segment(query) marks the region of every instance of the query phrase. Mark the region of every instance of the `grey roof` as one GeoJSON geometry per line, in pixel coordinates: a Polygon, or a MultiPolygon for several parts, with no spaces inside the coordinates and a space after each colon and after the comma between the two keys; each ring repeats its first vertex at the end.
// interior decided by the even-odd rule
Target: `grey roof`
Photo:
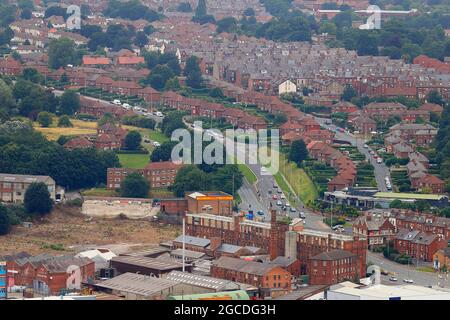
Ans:
{"type": "Polygon", "coordinates": [[[396,238],[401,240],[410,241],[414,243],[429,245],[430,244],[436,239],[437,235],[435,234],[430,234],[422,232],[418,230],[412,230],[412,231],[405,229],[400,229],[396,237],[396,238]]]}
{"type": "MultiPolygon", "coordinates": [[[[197,246],[206,247],[209,245],[210,245],[210,240],[208,239],[197,237],[189,236],[185,236],[185,244],[193,245],[197,246]]],[[[182,243],[183,241],[183,235],[181,235],[174,240],[174,242],[177,242],[182,243]]]]}
{"type": "Polygon", "coordinates": [[[239,284],[231,281],[212,277],[177,271],[173,271],[167,274],[165,278],[173,281],[179,283],[187,284],[204,288],[212,289],[216,291],[222,291],[237,290],[241,289],[239,284]]]}
{"type": "Polygon", "coordinates": [[[421,153],[416,151],[417,152],[410,153],[408,156],[410,161],[415,161],[423,163],[428,163],[429,161],[429,160],[426,156],[421,153]]]}
{"type": "Polygon", "coordinates": [[[177,285],[177,282],[171,280],[160,278],[131,273],[126,273],[94,285],[98,287],[115,290],[123,292],[131,293],[142,296],[151,296],[157,294],[162,291],[170,288],[177,285]]]}
{"type": "Polygon", "coordinates": [[[354,254],[348,251],[342,250],[334,250],[327,252],[323,252],[310,258],[310,259],[317,260],[338,260],[356,256],[354,254]]]}
{"type": "Polygon", "coordinates": [[[268,263],[279,265],[285,267],[287,267],[296,261],[297,259],[293,257],[278,256],[278,257],[268,263]]]}
{"type": "Polygon", "coordinates": [[[235,253],[239,251],[243,247],[231,244],[222,243],[217,249],[217,251],[227,253],[235,253]]]}
{"type": "Polygon", "coordinates": [[[400,229],[397,234],[396,237],[397,239],[404,240],[411,240],[415,238],[420,232],[419,230],[415,230],[411,231],[406,229],[400,229]]]}
{"type": "Polygon", "coordinates": [[[155,247],[143,249],[136,251],[124,254],[121,255],[125,256],[148,256],[161,254],[170,251],[170,249],[164,247],[158,246],[159,247],[155,247]]]}
{"type": "Polygon", "coordinates": [[[32,256],[28,253],[23,251],[21,252],[9,255],[0,256],[0,261],[14,261],[20,259],[26,258],[30,258],[32,256]]]}
{"type": "Polygon", "coordinates": [[[42,182],[48,184],[54,184],[55,182],[50,176],[38,175],[22,175],[16,174],[0,173],[0,181],[5,182],[12,182],[25,183],[42,182]]]}
{"type": "MultiPolygon", "coordinates": [[[[184,250],[185,252],[185,256],[186,258],[199,259],[205,256],[205,253],[189,250],[184,250]]],[[[170,255],[182,256],[183,254],[183,249],[175,249],[170,252],[170,255]]]]}
{"type": "Polygon", "coordinates": [[[248,261],[236,258],[226,257],[222,257],[217,260],[213,261],[212,265],[222,268],[250,274],[262,276],[274,268],[280,266],[276,264],[255,262],[253,261],[248,261]]]}
{"type": "Polygon", "coordinates": [[[68,269],[68,267],[73,265],[79,267],[87,265],[94,262],[94,261],[88,258],[80,257],[74,258],[76,257],[69,257],[71,258],[63,259],[55,259],[44,262],[43,264],[46,269],[51,272],[55,272],[59,273],[62,272],[66,272],[68,269]]]}
{"type": "Polygon", "coordinates": [[[137,257],[129,256],[119,256],[111,259],[111,262],[119,262],[146,268],[158,270],[167,270],[176,269],[182,267],[182,264],[177,262],[165,259],[154,258],[138,256],[137,257]]]}

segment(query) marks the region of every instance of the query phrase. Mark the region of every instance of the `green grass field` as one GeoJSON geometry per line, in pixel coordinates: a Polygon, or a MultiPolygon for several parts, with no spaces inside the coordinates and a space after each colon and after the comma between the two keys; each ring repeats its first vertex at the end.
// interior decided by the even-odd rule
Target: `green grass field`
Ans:
{"type": "Polygon", "coordinates": [[[285,155],[282,152],[280,155],[280,170],[283,175],[294,190],[300,199],[306,204],[313,201],[318,198],[319,194],[314,184],[303,169],[297,167],[296,163],[288,162],[285,155]]]}
{"type": "Polygon", "coordinates": [[[253,172],[247,165],[243,164],[238,164],[238,167],[249,183],[252,185],[256,182],[257,178],[255,174],[253,172]]]}
{"type": "MultiPolygon", "coordinates": [[[[302,168],[298,168],[296,164],[288,161],[286,156],[283,152],[279,152],[279,171],[274,177],[278,185],[282,190],[287,197],[291,192],[291,190],[288,185],[289,184],[293,190],[303,203],[307,205],[310,202],[312,202],[320,196],[313,182],[302,168]]],[[[261,148],[260,152],[265,152],[265,149],[261,148]]],[[[295,204],[294,198],[292,200],[293,204],[295,204]]]]}
{"type": "Polygon", "coordinates": [[[150,198],[159,199],[170,198],[174,197],[174,194],[166,188],[157,188],[153,189],[150,189],[150,198]]]}
{"type": "Polygon", "coordinates": [[[137,169],[141,169],[145,167],[149,162],[149,155],[147,154],[118,154],[118,157],[122,167],[126,168],[137,169]]]}
{"type": "Polygon", "coordinates": [[[81,193],[82,196],[88,196],[107,197],[117,197],[119,196],[115,190],[111,190],[104,188],[90,188],[92,189],[84,190],[81,193]]]}
{"type": "Polygon", "coordinates": [[[170,140],[169,138],[162,133],[158,131],[152,130],[147,130],[146,134],[147,133],[150,140],[160,142],[158,143],[162,143],[170,140]]]}

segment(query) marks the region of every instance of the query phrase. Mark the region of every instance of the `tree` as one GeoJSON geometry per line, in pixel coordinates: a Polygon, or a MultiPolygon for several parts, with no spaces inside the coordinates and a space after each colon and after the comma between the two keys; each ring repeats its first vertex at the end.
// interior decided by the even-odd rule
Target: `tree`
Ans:
{"type": "Polygon", "coordinates": [[[289,160],[294,162],[299,166],[301,165],[303,161],[307,159],[308,155],[308,153],[305,142],[304,141],[300,139],[301,140],[294,140],[291,145],[288,157],[289,160]]]}
{"type": "Polygon", "coordinates": [[[162,142],[161,146],[156,147],[153,151],[150,157],[152,163],[153,162],[169,161],[171,160],[171,156],[172,150],[175,146],[177,143],[173,141],[168,141],[163,143],[162,142]]]}
{"type": "Polygon", "coordinates": [[[201,88],[202,84],[202,76],[198,61],[198,57],[192,56],[187,60],[186,65],[184,70],[184,74],[186,77],[186,83],[189,87],[196,88],[201,88]]]}
{"type": "Polygon", "coordinates": [[[44,77],[34,68],[25,68],[22,73],[22,77],[26,80],[28,80],[34,83],[40,83],[43,79],[44,77]]]}
{"type": "Polygon", "coordinates": [[[0,205],[0,236],[8,234],[10,230],[11,224],[6,207],[4,205],[0,205]]]}
{"type": "Polygon", "coordinates": [[[37,122],[42,126],[40,127],[49,127],[52,123],[53,122],[52,115],[48,112],[43,111],[38,114],[37,122]]]}
{"type": "Polygon", "coordinates": [[[196,22],[200,24],[210,23],[214,23],[215,21],[214,17],[212,15],[208,15],[207,13],[206,0],[199,0],[196,8],[194,17],[192,19],[193,22],[196,22]]]}
{"type": "Polygon", "coordinates": [[[227,17],[217,21],[217,27],[216,32],[220,34],[220,33],[224,32],[228,32],[229,33],[235,31],[237,27],[237,21],[235,18],[231,17],[227,17]]]}
{"type": "Polygon", "coordinates": [[[194,165],[188,165],[181,168],[178,172],[176,176],[174,184],[172,186],[172,190],[174,191],[175,195],[179,197],[184,196],[185,191],[200,190],[208,190],[210,185],[211,180],[209,176],[204,172],[194,165]]]}
{"type": "Polygon", "coordinates": [[[444,101],[441,95],[438,91],[434,90],[433,90],[429,92],[426,97],[427,102],[436,104],[440,105],[444,105],[444,101]]]}
{"type": "Polygon", "coordinates": [[[26,20],[30,20],[32,17],[32,11],[29,9],[24,9],[23,11],[22,9],[21,16],[20,14],[21,19],[26,20]]]}
{"type": "Polygon", "coordinates": [[[181,89],[181,88],[178,77],[174,77],[166,81],[164,88],[165,91],[177,91],[181,89]]]}
{"type": "Polygon", "coordinates": [[[116,122],[116,120],[112,114],[108,112],[106,112],[97,122],[97,126],[100,127],[106,124],[106,123],[110,123],[115,124],[116,122]]]}
{"type": "Polygon", "coordinates": [[[183,121],[183,117],[184,113],[179,111],[172,111],[167,114],[164,118],[161,124],[161,130],[165,135],[169,137],[171,136],[173,131],[177,129],[181,129],[186,128],[186,127],[183,121]]]}
{"type": "Polygon", "coordinates": [[[37,183],[31,183],[25,193],[24,200],[24,205],[28,213],[37,213],[43,215],[48,213],[52,210],[53,204],[48,188],[46,184],[41,182],[37,183]]]}
{"type": "Polygon", "coordinates": [[[139,198],[144,198],[148,197],[149,189],[149,183],[141,174],[137,173],[131,173],[122,181],[120,189],[120,194],[122,197],[139,198]]]}
{"type": "MultiPolygon", "coordinates": [[[[4,110],[5,114],[9,114],[10,110],[15,106],[15,100],[14,98],[12,89],[6,84],[4,80],[0,79],[0,110],[4,110]]],[[[19,81],[15,83],[17,84],[19,81]]]]}
{"type": "Polygon", "coordinates": [[[146,83],[150,84],[151,87],[157,90],[162,90],[165,86],[167,81],[175,76],[171,68],[170,68],[166,65],[157,65],[152,71],[149,75],[146,80],[146,83]]]}
{"type": "Polygon", "coordinates": [[[219,98],[221,99],[225,97],[225,96],[221,88],[217,87],[210,89],[209,93],[209,96],[215,98],[219,98]]]}
{"type": "Polygon", "coordinates": [[[351,101],[352,99],[352,98],[356,97],[356,92],[352,85],[346,85],[343,92],[342,97],[343,100],[346,101],[351,101]]]}
{"type": "Polygon", "coordinates": [[[77,62],[78,56],[75,47],[75,43],[73,40],[66,38],[56,39],[52,40],[49,46],[48,53],[48,60],[50,68],[54,69],[58,69],[62,67],[66,67],[69,64],[76,65],[78,61],[77,62]]]}
{"type": "Polygon", "coordinates": [[[141,48],[145,46],[149,41],[147,35],[142,31],[138,32],[137,33],[134,42],[134,44],[141,48]]]}
{"type": "Polygon", "coordinates": [[[356,46],[357,46],[357,54],[360,56],[364,56],[368,55],[377,56],[378,54],[378,38],[373,35],[369,34],[360,34],[358,38],[356,46]]]}
{"type": "Polygon", "coordinates": [[[255,16],[255,12],[253,8],[249,7],[250,8],[246,8],[243,13],[243,15],[247,17],[254,16],[255,16]]]}
{"type": "Polygon", "coordinates": [[[80,109],[80,99],[79,95],[76,91],[72,90],[66,90],[61,97],[61,99],[60,112],[65,115],[72,115],[80,109]]]}
{"type": "Polygon", "coordinates": [[[195,16],[198,17],[202,17],[206,15],[207,15],[207,13],[206,0],[199,0],[195,12],[195,16]]]}
{"type": "Polygon", "coordinates": [[[141,134],[137,131],[133,130],[129,132],[128,132],[125,138],[125,149],[130,150],[139,150],[141,145],[141,140],[142,142],[141,134]]]}
{"type": "Polygon", "coordinates": [[[57,126],[60,127],[73,127],[73,125],[70,120],[70,118],[66,115],[64,115],[59,118],[57,126]]]}

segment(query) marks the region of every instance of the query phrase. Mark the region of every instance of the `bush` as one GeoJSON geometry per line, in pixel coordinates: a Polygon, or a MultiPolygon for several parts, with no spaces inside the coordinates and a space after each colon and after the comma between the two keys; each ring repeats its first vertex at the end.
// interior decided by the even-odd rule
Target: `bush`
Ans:
{"type": "Polygon", "coordinates": [[[75,118],[80,120],[91,121],[98,119],[94,116],[89,114],[81,113],[79,114],[77,114],[75,118]]]}
{"type": "Polygon", "coordinates": [[[50,197],[50,194],[47,187],[44,183],[40,182],[41,183],[31,183],[25,193],[24,202],[25,207],[28,213],[37,213],[42,215],[49,213],[52,209],[53,203],[50,197]]]}
{"type": "Polygon", "coordinates": [[[12,204],[14,205],[10,205],[6,206],[8,217],[9,215],[11,225],[18,225],[22,223],[22,221],[27,220],[29,217],[23,205],[12,204]]]}
{"type": "Polygon", "coordinates": [[[49,127],[52,123],[52,115],[48,112],[43,111],[38,114],[37,122],[42,126],[40,127],[49,127]]]}
{"type": "Polygon", "coordinates": [[[9,233],[11,226],[11,222],[5,206],[1,205],[0,206],[0,236],[3,235],[5,235],[9,233]]]}
{"type": "Polygon", "coordinates": [[[64,115],[59,118],[57,126],[60,127],[73,127],[73,125],[70,120],[70,118],[66,115],[64,115]]]}
{"type": "Polygon", "coordinates": [[[77,198],[75,199],[66,201],[65,203],[67,206],[78,207],[82,207],[83,203],[83,200],[81,198],[77,198]]]}

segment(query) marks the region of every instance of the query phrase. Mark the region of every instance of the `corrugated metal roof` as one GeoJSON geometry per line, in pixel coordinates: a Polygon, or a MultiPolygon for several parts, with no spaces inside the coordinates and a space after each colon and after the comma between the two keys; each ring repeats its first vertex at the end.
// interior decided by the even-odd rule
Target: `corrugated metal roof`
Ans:
{"type": "MultiPolygon", "coordinates": [[[[197,237],[189,236],[185,236],[184,238],[185,244],[193,245],[198,246],[205,247],[209,245],[210,245],[210,240],[208,239],[197,237]]],[[[182,243],[183,241],[183,235],[181,235],[174,240],[174,242],[177,242],[182,243]]]]}
{"type": "Polygon", "coordinates": [[[112,262],[124,263],[141,267],[158,270],[167,270],[174,269],[182,267],[182,264],[177,262],[154,258],[139,256],[136,257],[132,256],[119,256],[111,259],[112,262]]]}
{"type": "Polygon", "coordinates": [[[131,293],[142,296],[149,296],[153,295],[177,285],[177,282],[166,279],[130,273],[126,273],[100,283],[95,284],[95,286],[103,288],[115,290],[123,292],[131,293]]]}

